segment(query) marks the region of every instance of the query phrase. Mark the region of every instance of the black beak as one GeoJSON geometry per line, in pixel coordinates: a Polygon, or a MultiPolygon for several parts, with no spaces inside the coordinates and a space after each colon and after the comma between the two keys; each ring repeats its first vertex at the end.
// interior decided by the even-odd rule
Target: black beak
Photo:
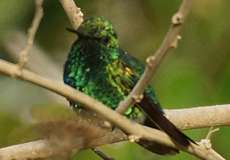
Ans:
{"type": "Polygon", "coordinates": [[[76,30],[72,28],[66,28],[66,30],[72,33],[76,34],[80,37],[85,37],[85,34],[83,32],[82,33],[80,29],[76,30]]]}
{"type": "Polygon", "coordinates": [[[78,34],[78,31],[72,28],[68,28],[67,26],[66,30],[72,33],[78,34]]]}

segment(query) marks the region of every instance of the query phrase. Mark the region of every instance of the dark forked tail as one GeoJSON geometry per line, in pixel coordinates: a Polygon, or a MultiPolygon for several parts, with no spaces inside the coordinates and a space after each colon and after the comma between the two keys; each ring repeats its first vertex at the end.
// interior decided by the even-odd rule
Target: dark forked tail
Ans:
{"type": "Polygon", "coordinates": [[[140,106],[147,116],[147,120],[145,121],[147,126],[151,127],[158,126],[156,127],[168,134],[170,138],[178,144],[185,147],[189,146],[190,142],[195,143],[194,141],[183,133],[171,122],[165,117],[163,112],[160,109],[160,108],[159,104],[155,104],[148,96],[147,94],[144,94],[144,97],[140,103],[140,106]]]}

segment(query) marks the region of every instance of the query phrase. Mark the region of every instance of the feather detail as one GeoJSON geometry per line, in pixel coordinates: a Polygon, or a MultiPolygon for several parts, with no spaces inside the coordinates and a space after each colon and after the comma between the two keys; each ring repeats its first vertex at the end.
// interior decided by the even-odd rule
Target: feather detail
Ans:
{"type": "Polygon", "coordinates": [[[168,134],[170,138],[178,144],[185,147],[189,146],[190,142],[195,143],[194,141],[183,133],[170,121],[169,121],[159,109],[159,105],[154,103],[153,104],[146,93],[144,93],[144,97],[140,103],[141,108],[146,115],[149,120],[147,125],[151,127],[155,126],[168,134]],[[150,123],[152,122],[153,124],[150,123]]]}

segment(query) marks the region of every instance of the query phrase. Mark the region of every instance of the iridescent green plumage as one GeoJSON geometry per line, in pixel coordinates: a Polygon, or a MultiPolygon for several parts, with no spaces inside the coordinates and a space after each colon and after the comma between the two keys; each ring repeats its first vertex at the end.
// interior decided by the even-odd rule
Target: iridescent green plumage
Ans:
{"type": "MultiPolygon", "coordinates": [[[[69,85],[95,98],[113,109],[115,109],[118,105],[130,92],[140,77],[144,70],[144,65],[135,58],[129,55],[119,48],[117,36],[113,28],[112,24],[103,18],[99,17],[95,17],[85,20],[76,32],[79,38],[72,46],[65,64],[64,77],[64,82],[69,85]]],[[[147,118],[145,121],[146,125],[152,127],[159,128],[164,131],[178,143],[185,146],[189,145],[189,138],[182,133],[169,121],[165,118],[158,102],[157,101],[152,88],[149,86],[145,88],[144,99],[139,103],[134,106],[130,106],[129,110],[126,113],[127,116],[135,119],[147,114],[147,118]]],[[[148,144],[147,148],[155,152],[162,154],[168,153],[172,151],[177,151],[174,149],[158,145],[161,148],[157,150],[152,144],[148,144]]]]}
{"type": "MultiPolygon", "coordinates": [[[[133,87],[144,70],[144,66],[139,61],[123,52],[120,48],[119,50],[118,42],[116,34],[113,29],[112,24],[102,18],[94,18],[87,21],[79,28],[78,32],[79,36],[79,40],[74,43],[71,50],[67,61],[65,67],[64,81],[68,84],[77,89],[89,95],[102,102],[108,106],[114,109],[117,107],[118,103],[126,97],[133,87]],[[98,32],[96,31],[104,30],[104,32],[98,32]]],[[[129,116],[134,117],[138,114],[138,110],[134,108],[130,107],[130,109],[125,113],[129,116]]],[[[149,92],[151,92],[153,99],[155,97],[151,88],[148,88],[149,92]]]]}

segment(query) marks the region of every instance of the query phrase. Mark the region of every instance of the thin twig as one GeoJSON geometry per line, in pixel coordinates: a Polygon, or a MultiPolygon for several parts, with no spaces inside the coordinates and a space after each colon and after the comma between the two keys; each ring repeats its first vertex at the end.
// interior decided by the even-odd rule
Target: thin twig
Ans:
{"type": "Polygon", "coordinates": [[[205,148],[199,145],[191,144],[188,148],[184,148],[180,146],[175,145],[170,138],[166,134],[161,131],[154,129],[146,127],[131,121],[125,117],[117,113],[101,103],[90,97],[62,83],[49,80],[27,70],[23,69],[20,74],[15,72],[18,72],[17,65],[7,62],[3,60],[0,60],[0,72],[4,74],[9,76],[13,76],[17,75],[16,78],[27,81],[39,86],[47,89],[53,92],[63,96],[75,102],[79,102],[88,109],[91,110],[100,115],[117,126],[129,135],[134,135],[141,138],[141,139],[145,139],[151,141],[157,142],[164,145],[176,148],[181,148],[182,150],[202,159],[211,160],[223,160],[220,155],[217,154],[214,150],[205,148]]]}
{"type": "Polygon", "coordinates": [[[59,0],[59,1],[62,5],[72,25],[75,30],[77,30],[80,25],[83,21],[83,13],[82,13],[80,8],[76,6],[75,2],[72,0],[59,0]]]}
{"type": "Polygon", "coordinates": [[[39,27],[41,20],[43,16],[43,10],[42,3],[43,5],[43,0],[36,0],[35,3],[35,13],[31,26],[28,30],[28,36],[27,43],[24,49],[21,51],[19,59],[18,66],[20,70],[24,67],[28,60],[29,54],[30,49],[32,48],[35,36],[36,33],[39,27]]]}
{"type": "MultiPolygon", "coordinates": [[[[62,66],[59,66],[55,60],[51,59],[51,58],[47,52],[46,52],[40,47],[35,43],[31,49],[32,53],[31,55],[30,53],[30,60],[26,63],[26,67],[31,70],[41,75],[47,76],[52,79],[61,80],[62,80],[62,66]]],[[[27,36],[26,34],[19,31],[11,31],[7,37],[3,40],[2,39],[1,43],[9,56],[15,61],[19,60],[20,55],[21,47],[22,49],[24,45],[25,46],[27,40],[27,36]]]]}
{"type": "Polygon", "coordinates": [[[202,139],[197,143],[201,146],[203,146],[203,148],[210,149],[212,148],[211,137],[213,133],[219,131],[219,128],[214,129],[214,127],[210,127],[210,128],[206,137],[204,138],[206,139],[202,139]]]}
{"type": "Polygon", "coordinates": [[[211,139],[211,138],[214,133],[219,131],[221,129],[218,128],[210,127],[209,131],[206,137],[206,139],[212,140],[211,139]]]}
{"type": "Polygon", "coordinates": [[[93,148],[92,150],[101,158],[104,160],[114,160],[114,159],[105,154],[105,153],[98,148],[93,148]]]}
{"type": "Polygon", "coordinates": [[[179,33],[191,7],[191,0],[183,0],[183,1],[177,13],[174,14],[172,18],[172,22],[168,32],[165,37],[161,45],[157,51],[151,56],[146,59],[147,64],[145,70],[143,74],[133,89],[130,93],[125,100],[121,101],[116,111],[120,113],[124,113],[130,105],[135,103],[135,98],[133,97],[143,97],[141,96],[144,91],[145,87],[150,83],[151,79],[156,71],[161,62],[171,48],[176,48],[177,44],[177,42],[180,38],[179,33]]]}
{"type": "MultiPolygon", "coordinates": [[[[51,59],[47,53],[37,45],[35,44],[34,44],[32,49],[30,49],[34,52],[30,55],[30,60],[27,62],[26,67],[31,70],[39,74],[50,78],[51,79],[60,80],[61,82],[62,78],[62,66],[57,65],[55,61],[51,59]]],[[[19,31],[12,31],[9,36],[8,35],[6,39],[4,39],[2,43],[7,53],[13,60],[17,61],[20,55],[20,51],[23,46],[25,46],[26,38],[27,38],[26,34],[19,31]],[[11,38],[13,35],[13,39],[11,38]],[[10,41],[11,43],[8,42],[10,41]]],[[[64,106],[66,104],[66,100],[55,94],[53,94],[49,92],[45,92],[46,95],[47,93],[48,98],[57,104],[60,104],[64,106]]]]}

